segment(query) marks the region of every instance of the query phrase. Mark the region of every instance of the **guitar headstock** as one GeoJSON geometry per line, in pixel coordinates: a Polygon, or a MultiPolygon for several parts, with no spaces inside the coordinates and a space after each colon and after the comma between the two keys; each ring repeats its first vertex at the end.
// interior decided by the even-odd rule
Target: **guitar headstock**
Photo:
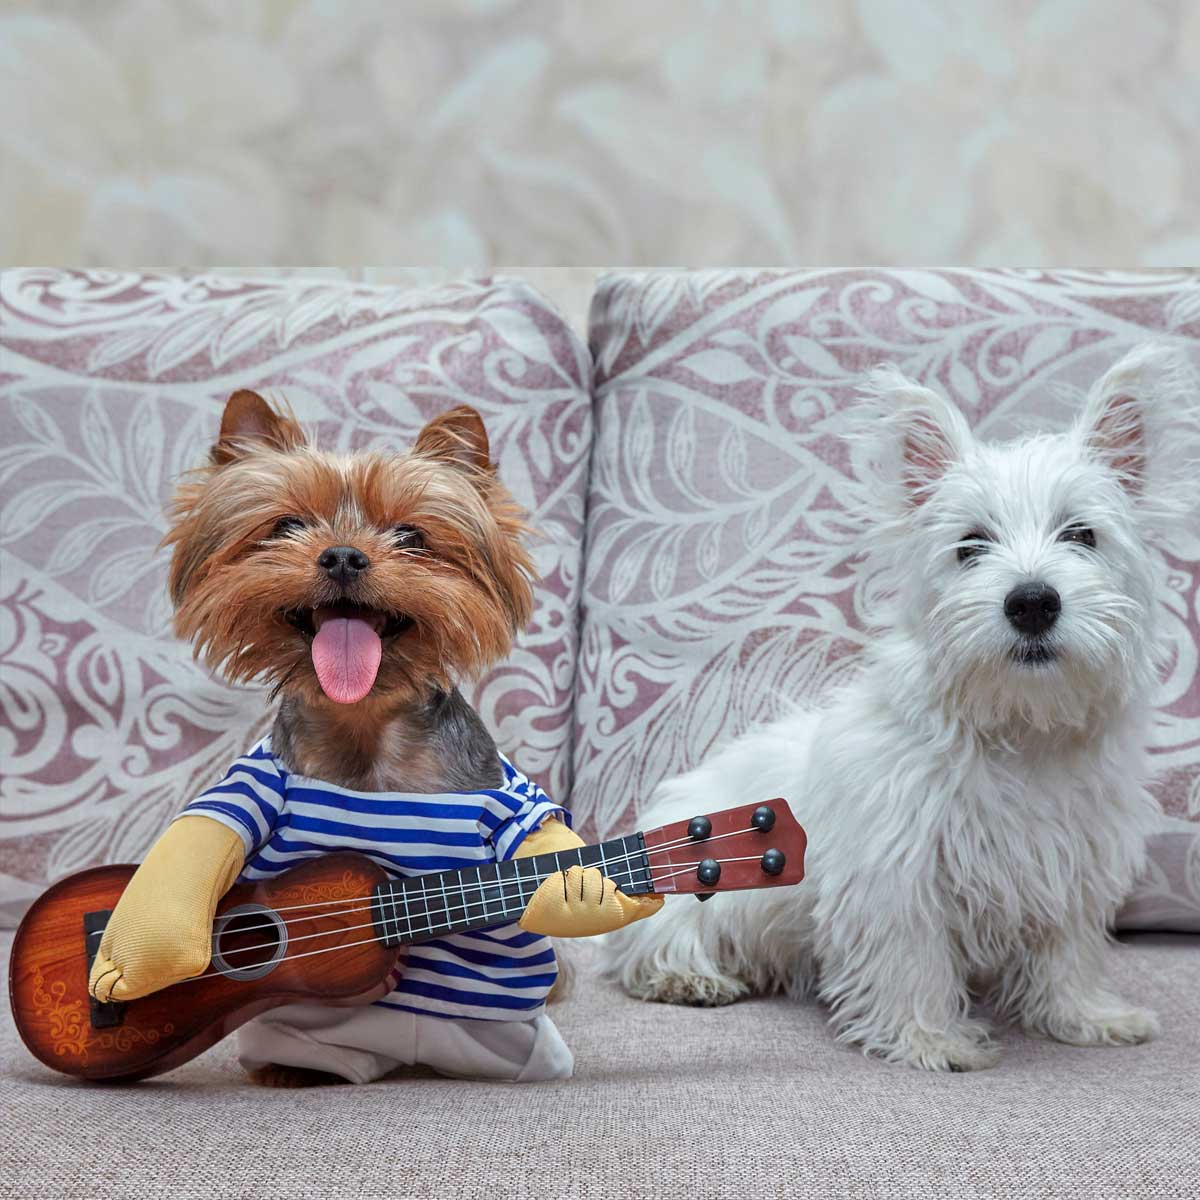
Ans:
{"type": "Polygon", "coordinates": [[[779,798],[680,821],[643,833],[654,891],[658,893],[694,893],[705,899],[714,892],[797,884],[803,879],[807,836],[784,800],[779,798]]]}

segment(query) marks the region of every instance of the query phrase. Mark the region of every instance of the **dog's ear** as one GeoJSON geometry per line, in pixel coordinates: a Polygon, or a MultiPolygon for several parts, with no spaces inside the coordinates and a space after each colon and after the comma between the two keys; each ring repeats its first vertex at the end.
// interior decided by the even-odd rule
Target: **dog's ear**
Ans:
{"type": "Polygon", "coordinates": [[[275,409],[256,392],[249,390],[239,390],[231,395],[223,412],[218,438],[210,452],[210,458],[214,466],[222,466],[266,449],[286,451],[305,444],[304,434],[292,414],[275,409]]]}
{"type": "Polygon", "coordinates": [[[933,487],[942,477],[950,466],[959,456],[954,442],[934,412],[921,408],[914,408],[905,428],[902,452],[902,482],[911,503],[916,507],[924,503],[933,487]]]}
{"type": "Polygon", "coordinates": [[[1164,469],[1175,452],[1192,440],[1191,453],[1196,453],[1196,427],[1200,417],[1196,379],[1186,358],[1171,346],[1148,344],[1132,350],[1115,365],[1092,387],[1076,429],[1087,452],[1112,469],[1131,498],[1141,498],[1147,489],[1153,464],[1161,458],[1164,469]]]}
{"type": "Polygon", "coordinates": [[[877,465],[899,486],[906,505],[911,508],[920,507],[953,463],[960,461],[971,438],[968,426],[957,410],[937,393],[910,380],[896,369],[888,367],[873,371],[864,390],[865,399],[864,414],[870,424],[877,465]]]}
{"type": "Polygon", "coordinates": [[[475,472],[490,473],[492,469],[488,436],[483,421],[476,410],[468,406],[460,406],[432,419],[420,432],[413,447],[413,453],[423,457],[439,459],[475,472]]]}

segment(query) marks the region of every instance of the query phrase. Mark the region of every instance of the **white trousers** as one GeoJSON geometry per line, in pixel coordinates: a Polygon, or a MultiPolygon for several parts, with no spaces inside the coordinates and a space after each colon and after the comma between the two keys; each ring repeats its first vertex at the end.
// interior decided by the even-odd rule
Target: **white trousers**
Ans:
{"type": "Polygon", "coordinates": [[[499,1021],[439,1018],[376,1005],[343,1008],[311,1004],[295,1004],[278,1007],[244,1025],[237,1035],[240,1064],[249,1071],[270,1063],[326,1071],[355,1083],[368,1083],[401,1066],[421,1065],[448,1077],[519,1082],[531,1082],[570,1078],[573,1072],[573,1056],[551,1019],[544,1012],[529,1021],[499,1021]]]}

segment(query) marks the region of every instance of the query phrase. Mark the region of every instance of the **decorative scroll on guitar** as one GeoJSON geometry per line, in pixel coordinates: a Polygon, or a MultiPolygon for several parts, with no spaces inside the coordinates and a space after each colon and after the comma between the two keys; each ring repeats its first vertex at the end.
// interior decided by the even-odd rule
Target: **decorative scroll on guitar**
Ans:
{"type": "Polygon", "coordinates": [[[15,936],[10,969],[10,998],[16,1026],[29,1050],[48,1067],[88,1079],[129,1080],[158,1074],[186,1062],[253,1017],[275,1006],[305,1000],[336,1006],[368,1003],[385,995],[407,945],[514,922],[544,879],[573,865],[595,866],[627,894],[692,893],[702,900],[719,891],[797,884],[803,879],[806,835],[782,799],[736,808],[578,849],[455,871],[396,878],[365,856],[341,853],[314,858],[273,879],[232,887],[216,910],[211,964],[204,973],[132,1002],[101,1004],[87,993],[89,969],[109,917],[135,867],[101,866],[58,882],[32,906],[15,936]]]}

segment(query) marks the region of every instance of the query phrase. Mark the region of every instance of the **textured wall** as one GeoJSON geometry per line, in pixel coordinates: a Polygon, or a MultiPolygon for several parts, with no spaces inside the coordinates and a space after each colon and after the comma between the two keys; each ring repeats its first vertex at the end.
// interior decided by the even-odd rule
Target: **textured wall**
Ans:
{"type": "Polygon", "coordinates": [[[553,265],[874,261],[1168,264],[1200,258],[1196,191],[1184,173],[1196,159],[1200,110],[1200,6],[1181,0],[746,0],[742,1],[418,0],[411,2],[304,0],[131,0],[0,3],[0,262],[313,264],[355,262],[553,265]]]}

